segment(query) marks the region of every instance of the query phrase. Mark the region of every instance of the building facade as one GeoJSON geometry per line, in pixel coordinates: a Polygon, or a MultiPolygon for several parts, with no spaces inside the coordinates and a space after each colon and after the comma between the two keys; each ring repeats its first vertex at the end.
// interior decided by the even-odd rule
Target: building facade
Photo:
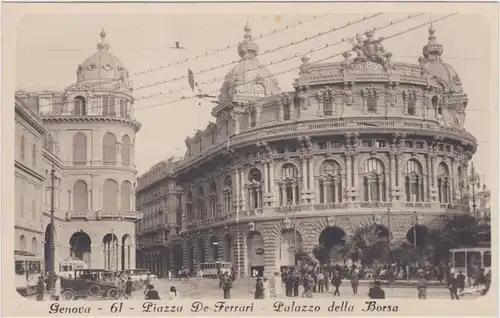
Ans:
{"type": "Polygon", "coordinates": [[[252,41],[251,28],[246,25],[244,41],[237,48],[242,61],[225,77],[217,104],[212,113],[216,120],[194,136],[186,139],[187,152],[183,160],[176,163],[171,175],[157,176],[160,181],[150,185],[149,191],[154,192],[163,179],[174,180],[181,189],[182,223],[180,239],[170,242],[171,250],[182,249],[182,253],[171,254],[176,268],[184,267],[195,270],[200,263],[221,260],[232,262],[237,274],[245,276],[256,270],[269,274],[295,263],[295,254],[300,251],[312,254],[314,247],[342,244],[362,226],[377,226],[380,235],[391,241],[415,240],[415,232],[420,242],[427,229],[440,226],[443,215],[469,212],[461,186],[466,181],[468,164],[477,148],[476,139],[464,129],[465,111],[468,101],[458,74],[442,57],[443,47],[437,40],[434,27],[429,27],[429,39],[417,64],[395,62],[372,31],[360,36],[353,47],[354,59],[349,52],[343,53],[343,62],[315,63],[304,55],[298,78],[292,83],[296,91],[281,93],[278,83],[257,58],[259,47],[252,41]]]}
{"type": "Polygon", "coordinates": [[[136,200],[137,210],[143,212],[143,219],[138,222],[136,232],[138,237],[137,241],[138,255],[138,268],[145,268],[155,273],[160,277],[167,277],[168,271],[177,268],[179,264],[174,264],[175,259],[182,259],[182,250],[179,244],[174,244],[181,242],[180,232],[182,227],[182,188],[178,185],[173,177],[174,166],[178,163],[174,158],[170,158],[159,163],[152,167],[149,171],[138,178],[137,183],[137,195],[136,200]],[[177,250],[172,248],[177,245],[177,250]]]}
{"type": "MultiPolygon", "coordinates": [[[[61,229],[56,229],[57,261],[74,258],[85,260],[90,268],[101,268],[115,270],[135,268],[135,222],[143,216],[135,210],[135,186],[137,172],[134,163],[134,152],[135,136],[141,125],[133,118],[133,101],[131,84],[128,78],[128,71],[121,61],[109,52],[109,46],[105,40],[106,34],[103,29],[101,33],[101,41],[97,46],[97,52],[78,65],[76,83],[71,85],[62,92],[41,92],[35,93],[17,92],[18,96],[39,113],[47,133],[45,143],[47,151],[43,156],[49,158],[54,155],[61,159],[62,172],[56,193],[56,206],[58,218],[61,222],[61,229]]],[[[43,193],[45,199],[43,207],[47,208],[49,191],[43,193]]],[[[50,174],[50,169],[48,165],[42,169],[50,174]]],[[[43,231],[48,232],[51,227],[46,227],[43,231]]]]}

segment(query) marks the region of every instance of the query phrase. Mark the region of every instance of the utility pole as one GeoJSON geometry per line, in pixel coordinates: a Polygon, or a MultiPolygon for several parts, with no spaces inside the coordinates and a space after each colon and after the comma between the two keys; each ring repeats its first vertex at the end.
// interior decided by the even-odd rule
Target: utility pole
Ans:
{"type": "Polygon", "coordinates": [[[55,178],[56,180],[54,166],[52,166],[50,177],[51,177],[51,190],[50,213],[50,234],[48,240],[49,240],[48,245],[48,252],[49,256],[48,258],[49,262],[48,267],[49,271],[48,284],[48,290],[54,289],[55,273],[55,223],[55,178]]]}

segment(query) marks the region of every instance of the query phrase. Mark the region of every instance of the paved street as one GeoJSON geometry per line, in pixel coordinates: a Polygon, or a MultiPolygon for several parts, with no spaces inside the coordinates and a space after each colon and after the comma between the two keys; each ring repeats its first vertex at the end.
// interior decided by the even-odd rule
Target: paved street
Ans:
{"type": "MultiPolygon", "coordinates": [[[[221,299],[223,295],[222,291],[219,287],[218,280],[206,279],[200,280],[194,279],[178,281],[180,280],[174,280],[159,279],[152,282],[159,293],[162,299],[167,298],[171,286],[175,286],[181,298],[200,299],[221,299]]],[[[244,299],[253,298],[253,286],[256,282],[252,279],[241,279],[234,282],[231,292],[231,298],[236,299],[244,299]]],[[[417,299],[417,294],[416,287],[396,287],[392,288],[386,287],[384,289],[386,293],[386,298],[412,298],[417,299]]],[[[349,283],[345,283],[340,286],[341,299],[351,299],[367,296],[369,286],[365,285],[359,286],[358,292],[359,296],[353,296],[349,283]]],[[[428,298],[433,299],[449,299],[449,291],[443,287],[436,287],[434,288],[428,288],[428,298]]],[[[326,292],[321,294],[314,294],[314,298],[334,298],[332,292],[326,292]]],[[[143,292],[136,291],[133,295],[133,299],[143,299],[143,292]]],[[[301,287],[298,294],[303,292],[301,287]]]]}

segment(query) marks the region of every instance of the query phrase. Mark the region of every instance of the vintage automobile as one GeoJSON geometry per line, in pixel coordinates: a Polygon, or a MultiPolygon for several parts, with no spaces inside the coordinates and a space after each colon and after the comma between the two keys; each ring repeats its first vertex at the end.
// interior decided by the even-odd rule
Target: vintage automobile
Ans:
{"type": "Polygon", "coordinates": [[[61,277],[61,298],[64,300],[75,300],[79,298],[95,297],[111,299],[118,299],[119,295],[119,290],[117,289],[113,280],[114,273],[100,269],[80,269],[74,271],[74,278],[72,279],[61,277]]]}

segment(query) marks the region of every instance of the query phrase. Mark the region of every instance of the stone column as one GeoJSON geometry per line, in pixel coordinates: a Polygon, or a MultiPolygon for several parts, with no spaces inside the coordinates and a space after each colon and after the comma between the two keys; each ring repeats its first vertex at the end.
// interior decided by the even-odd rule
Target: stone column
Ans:
{"type": "Polygon", "coordinates": [[[269,191],[268,185],[269,183],[268,163],[269,162],[265,161],[264,166],[264,193],[268,193],[269,191]]]}
{"type": "MultiPolygon", "coordinates": [[[[390,172],[390,190],[391,192],[395,190],[396,190],[396,168],[395,155],[393,151],[389,152],[389,160],[390,168],[389,166],[390,172]]],[[[388,195],[392,195],[391,193],[388,195]]]]}
{"type": "Polygon", "coordinates": [[[108,252],[106,244],[103,244],[102,249],[103,262],[102,265],[103,263],[103,268],[106,269],[108,268],[107,257],[108,252]]]}
{"type": "Polygon", "coordinates": [[[314,169],[313,165],[314,159],[314,155],[311,154],[308,159],[308,169],[309,185],[308,189],[314,189],[314,169]]]}
{"type": "Polygon", "coordinates": [[[72,211],[73,209],[72,195],[72,191],[70,190],[68,190],[68,196],[69,202],[68,200],[69,206],[69,210],[72,211]]]}
{"type": "Polygon", "coordinates": [[[271,206],[276,206],[276,198],[277,194],[275,180],[274,165],[274,161],[271,160],[269,163],[269,171],[270,185],[270,189],[269,189],[273,196],[273,200],[274,204],[272,203],[271,202],[271,206]]]}
{"type": "Polygon", "coordinates": [[[307,188],[308,190],[307,181],[307,157],[306,155],[302,155],[301,157],[302,165],[302,189],[304,192],[307,188]]]}
{"type": "Polygon", "coordinates": [[[278,259],[277,258],[277,251],[276,240],[274,240],[270,239],[267,235],[263,237],[264,241],[264,248],[265,252],[264,257],[264,276],[267,277],[271,277],[275,272],[279,271],[276,264],[278,259]]]}
{"type": "Polygon", "coordinates": [[[280,122],[284,121],[284,110],[283,106],[284,107],[282,103],[279,104],[279,108],[278,121],[280,122]]]}
{"type": "Polygon", "coordinates": [[[232,203],[234,207],[236,213],[238,214],[240,210],[239,201],[239,187],[240,189],[239,182],[239,176],[238,169],[235,168],[233,171],[233,188],[232,193],[233,201],[232,203]]]}
{"type": "MultiPolygon", "coordinates": [[[[353,186],[352,173],[352,158],[349,154],[345,154],[345,164],[346,168],[345,175],[345,186],[346,190],[347,190],[353,186]]],[[[350,202],[350,196],[349,194],[348,199],[350,202]]]]}
{"type": "Polygon", "coordinates": [[[242,166],[240,169],[240,179],[241,181],[240,186],[240,190],[241,206],[244,211],[247,210],[246,205],[245,187],[245,177],[244,172],[242,166]]]}
{"type": "Polygon", "coordinates": [[[354,199],[359,201],[358,194],[359,190],[359,170],[358,159],[358,155],[354,154],[352,158],[353,164],[353,180],[355,191],[354,193],[356,198],[354,199]]]}

